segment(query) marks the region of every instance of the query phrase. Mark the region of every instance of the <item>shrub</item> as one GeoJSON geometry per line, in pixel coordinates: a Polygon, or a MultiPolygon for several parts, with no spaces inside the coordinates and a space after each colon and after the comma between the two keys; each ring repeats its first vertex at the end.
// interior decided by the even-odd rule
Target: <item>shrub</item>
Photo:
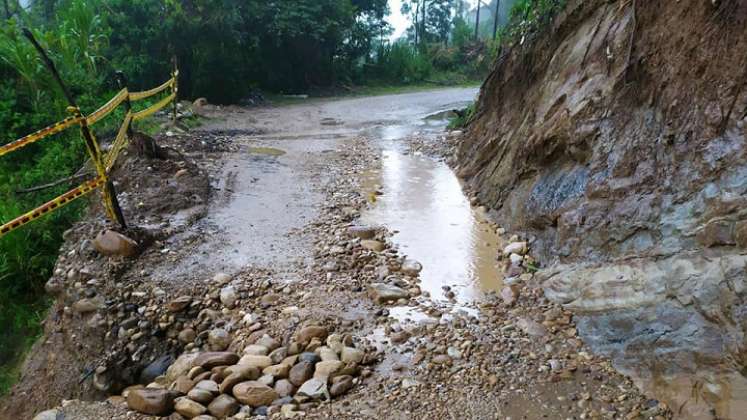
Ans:
{"type": "Polygon", "coordinates": [[[411,83],[424,80],[432,74],[433,67],[427,55],[415,47],[406,42],[401,41],[391,44],[387,44],[379,47],[371,63],[367,63],[367,67],[366,78],[388,83],[403,84],[411,83]]]}

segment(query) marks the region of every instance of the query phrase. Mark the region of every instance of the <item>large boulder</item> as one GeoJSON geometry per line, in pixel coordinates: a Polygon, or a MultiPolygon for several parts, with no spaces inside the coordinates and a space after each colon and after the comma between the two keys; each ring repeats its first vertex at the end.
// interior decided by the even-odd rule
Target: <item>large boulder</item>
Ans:
{"type": "Polygon", "coordinates": [[[196,417],[206,412],[207,408],[201,404],[186,397],[181,397],[176,399],[174,408],[176,412],[189,419],[196,417]]]}
{"type": "Polygon", "coordinates": [[[240,406],[235,398],[231,396],[226,394],[222,394],[217,397],[209,404],[207,408],[210,414],[220,419],[225,418],[231,416],[235,414],[239,411],[240,406]]]}
{"type": "Polygon", "coordinates": [[[409,298],[409,295],[407,291],[399,287],[393,285],[382,283],[372,283],[368,288],[368,295],[373,301],[380,304],[409,298]]]}
{"type": "Polygon", "coordinates": [[[330,395],[327,386],[327,380],[323,379],[312,378],[301,385],[297,392],[297,396],[307,397],[313,400],[317,400],[330,399],[330,395]]]}
{"type": "Polygon", "coordinates": [[[235,364],[239,361],[239,357],[237,354],[230,352],[206,352],[198,355],[193,359],[193,366],[199,366],[207,370],[209,370],[217,366],[226,366],[235,364]]]}
{"type": "Polygon", "coordinates": [[[253,407],[268,406],[275,400],[279,398],[277,392],[272,388],[258,381],[249,381],[240,383],[233,387],[233,393],[237,400],[242,403],[253,407]]]}
{"type": "Polygon", "coordinates": [[[129,391],[126,401],[129,409],[145,414],[159,416],[165,416],[171,413],[174,408],[174,400],[177,394],[172,391],[161,389],[142,388],[129,391]]]}
{"type": "Polygon", "coordinates": [[[100,253],[107,256],[118,256],[131,257],[137,254],[138,250],[138,246],[137,242],[122,234],[111,230],[105,230],[96,236],[93,242],[95,249],[100,253]]]}

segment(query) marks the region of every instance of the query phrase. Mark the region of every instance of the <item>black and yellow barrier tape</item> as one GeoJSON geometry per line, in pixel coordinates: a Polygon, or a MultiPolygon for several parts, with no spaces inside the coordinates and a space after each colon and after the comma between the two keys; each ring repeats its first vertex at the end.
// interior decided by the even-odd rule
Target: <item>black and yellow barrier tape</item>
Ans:
{"type": "Polygon", "coordinates": [[[125,118],[114,141],[110,150],[105,159],[105,163],[106,173],[110,172],[120,152],[126,145],[128,141],[127,132],[133,117],[131,113],[128,113],[125,118]]]}
{"type": "Polygon", "coordinates": [[[72,116],[29,135],[8,144],[0,146],[0,156],[10,153],[57,133],[61,132],[70,127],[77,124],[81,121],[81,117],[76,116],[72,116]]]}
{"type": "Polygon", "coordinates": [[[79,125],[87,146],[88,151],[98,173],[98,177],[48,202],[43,205],[20,216],[7,223],[0,226],[0,237],[64,206],[75,200],[84,196],[95,190],[100,188],[104,196],[104,205],[110,218],[115,219],[113,204],[115,200],[109,195],[111,187],[103,188],[109,182],[108,175],[122,150],[128,142],[128,131],[132,122],[144,119],[157,112],[176,99],[178,71],[174,71],[172,78],[161,85],[147,91],[130,93],[127,88],[123,89],[103,106],[88,116],[84,116],[78,108],[67,108],[73,115],[68,118],[8,144],[0,146],[0,156],[10,153],[75,125],[79,125]],[[106,156],[102,156],[99,145],[94,134],[89,127],[107,116],[126,100],[135,101],[147,98],[163,91],[171,87],[171,94],[150,107],[136,113],[128,111],[109,152],[106,156]]]}
{"type": "Polygon", "coordinates": [[[89,126],[94,124],[105,117],[113,111],[117,107],[128,98],[129,93],[128,93],[127,89],[123,89],[108,102],[100,108],[88,116],[86,120],[89,126]]]}
{"type": "Polygon", "coordinates": [[[133,121],[138,121],[148,117],[163,108],[170,103],[174,99],[176,94],[172,93],[154,105],[150,107],[136,113],[132,117],[133,121]]]}
{"type": "Polygon", "coordinates": [[[170,87],[174,84],[175,80],[173,77],[161,85],[155,88],[146,91],[138,92],[133,92],[129,94],[130,101],[138,101],[149,97],[157,94],[170,87]]]}
{"type": "Polygon", "coordinates": [[[89,181],[27,213],[7,223],[0,226],[0,238],[6,234],[66,205],[77,199],[82,197],[102,186],[105,182],[104,177],[99,177],[89,181]]]}

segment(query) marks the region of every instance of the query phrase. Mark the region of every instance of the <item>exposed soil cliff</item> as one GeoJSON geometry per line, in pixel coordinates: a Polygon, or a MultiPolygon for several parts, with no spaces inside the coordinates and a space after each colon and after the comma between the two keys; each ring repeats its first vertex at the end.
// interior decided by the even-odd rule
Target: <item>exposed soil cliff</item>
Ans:
{"type": "Polygon", "coordinates": [[[745,146],[747,126],[747,0],[616,1],[572,1],[546,32],[508,50],[483,86],[475,117],[459,149],[460,172],[478,193],[479,200],[492,208],[500,224],[533,238],[532,249],[544,263],[545,294],[576,312],[580,334],[595,351],[612,357],[618,369],[632,376],[639,386],[668,402],[677,415],[695,418],[737,418],[747,412],[746,344],[747,302],[745,295],[747,231],[747,157],[745,146]]]}

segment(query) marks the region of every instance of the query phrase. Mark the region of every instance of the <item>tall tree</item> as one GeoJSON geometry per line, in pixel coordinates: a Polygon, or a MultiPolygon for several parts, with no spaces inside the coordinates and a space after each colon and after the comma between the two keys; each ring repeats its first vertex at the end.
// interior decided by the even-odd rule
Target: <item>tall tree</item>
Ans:
{"type": "Polygon", "coordinates": [[[450,34],[453,23],[452,16],[456,5],[454,0],[431,0],[430,5],[427,25],[430,33],[432,33],[436,40],[443,42],[444,44],[448,44],[450,34]]]}
{"type": "Polygon", "coordinates": [[[496,40],[498,31],[499,19],[500,4],[500,0],[496,0],[496,3],[494,17],[493,38],[493,40],[496,40]]]}
{"type": "Polygon", "coordinates": [[[477,9],[476,19],[475,28],[475,33],[474,38],[477,40],[479,37],[480,17],[481,7],[482,1],[478,0],[477,9]]]}
{"type": "Polygon", "coordinates": [[[415,44],[418,45],[419,43],[419,39],[420,31],[418,23],[419,18],[420,2],[416,0],[416,6],[414,18],[415,34],[415,44]]]}
{"type": "Polygon", "coordinates": [[[421,10],[422,11],[421,22],[422,29],[421,34],[421,43],[423,43],[427,42],[427,38],[428,38],[427,34],[426,17],[428,3],[427,0],[423,0],[423,4],[421,10]]]}

